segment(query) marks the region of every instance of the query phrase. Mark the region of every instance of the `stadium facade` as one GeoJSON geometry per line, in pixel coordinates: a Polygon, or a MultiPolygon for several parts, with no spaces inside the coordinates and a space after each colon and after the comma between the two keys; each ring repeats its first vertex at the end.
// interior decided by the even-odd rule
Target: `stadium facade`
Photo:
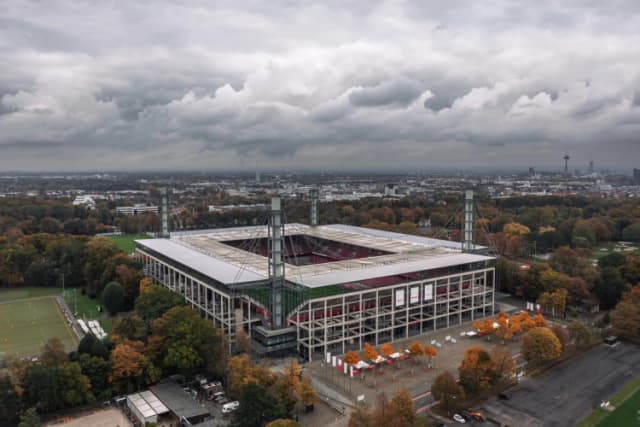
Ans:
{"type": "Polygon", "coordinates": [[[351,349],[361,349],[365,342],[375,345],[402,339],[494,314],[495,274],[494,257],[486,255],[486,248],[471,244],[463,252],[461,243],[345,225],[310,226],[301,224],[277,225],[178,232],[171,233],[169,238],[142,240],[137,241],[136,257],[143,263],[145,273],[157,283],[183,295],[188,303],[234,340],[241,329],[250,337],[253,350],[262,354],[295,351],[308,360],[321,359],[326,352],[343,353],[351,349]],[[282,264],[273,263],[274,253],[282,259],[282,264]]]}

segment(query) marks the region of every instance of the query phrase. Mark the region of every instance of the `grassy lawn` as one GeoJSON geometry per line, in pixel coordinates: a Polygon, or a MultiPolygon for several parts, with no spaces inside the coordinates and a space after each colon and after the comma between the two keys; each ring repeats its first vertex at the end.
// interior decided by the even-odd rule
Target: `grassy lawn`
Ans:
{"type": "Polygon", "coordinates": [[[25,287],[26,288],[10,289],[0,290],[0,302],[5,302],[17,300],[22,299],[26,299],[45,296],[53,296],[61,294],[61,288],[47,288],[25,287]]]}
{"type": "Polygon", "coordinates": [[[582,420],[575,426],[580,427],[613,427],[636,426],[640,425],[640,417],[638,411],[640,408],[640,377],[637,377],[630,381],[620,390],[609,399],[617,409],[611,412],[598,408],[582,420]]]}
{"type": "Polygon", "coordinates": [[[43,344],[50,338],[59,338],[68,350],[73,350],[78,346],[75,336],[69,328],[54,298],[50,296],[16,300],[0,303],[0,344],[0,360],[11,353],[20,356],[28,356],[40,353],[43,344]]]}
{"type": "Polygon", "coordinates": [[[98,299],[91,299],[87,296],[81,293],[80,289],[71,289],[66,291],[65,300],[71,311],[75,313],[78,319],[98,320],[106,333],[109,334],[112,328],[112,319],[107,311],[98,299]],[[98,306],[102,306],[102,311],[98,312],[98,306]]]}
{"type": "MultiPolygon", "coordinates": [[[[593,248],[593,258],[597,260],[603,257],[612,253],[620,253],[624,254],[629,252],[623,251],[616,251],[616,242],[611,242],[605,245],[593,248]]],[[[640,249],[640,244],[636,243],[632,243],[628,246],[636,249],[640,249]]]]}
{"type": "Polygon", "coordinates": [[[125,235],[119,235],[107,236],[114,244],[117,248],[124,251],[128,254],[133,253],[135,249],[135,244],[134,240],[148,239],[152,238],[146,234],[129,234],[125,235]]]}

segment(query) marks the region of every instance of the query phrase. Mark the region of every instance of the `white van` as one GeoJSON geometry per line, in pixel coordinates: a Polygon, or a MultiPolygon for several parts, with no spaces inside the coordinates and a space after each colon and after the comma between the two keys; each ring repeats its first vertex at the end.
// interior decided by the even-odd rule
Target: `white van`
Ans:
{"type": "Polygon", "coordinates": [[[222,413],[225,414],[229,413],[235,410],[239,407],[239,402],[237,401],[234,401],[227,403],[222,406],[222,413]]]}

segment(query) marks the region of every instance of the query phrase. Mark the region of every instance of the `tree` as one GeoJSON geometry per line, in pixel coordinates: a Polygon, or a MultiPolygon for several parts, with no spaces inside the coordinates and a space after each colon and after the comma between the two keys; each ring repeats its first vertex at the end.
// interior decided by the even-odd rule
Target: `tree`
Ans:
{"type": "Polygon", "coordinates": [[[348,364],[351,365],[357,364],[359,362],[359,358],[358,354],[354,351],[350,351],[344,356],[343,361],[348,364]]]}
{"type": "Polygon", "coordinates": [[[389,357],[392,353],[393,355],[394,351],[393,346],[389,343],[384,343],[380,348],[380,353],[385,357],[389,357]]]}
{"type": "Polygon", "coordinates": [[[275,383],[276,379],[274,374],[266,367],[262,365],[256,365],[252,363],[248,354],[240,354],[229,359],[227,370],[228,383],[229,389],[231,393],[239,393],[243,386],[252,382],[269,387],[275,383]]]}
{"type": "Polygon", "coordinates": [[[377,358],[378,354],[376,350],[368,343],[364,343],[363,354],[363,359],[366,360],[374,360],[377,358]]]}
{"type": "Polygon", "coordinates": [[[422,346],[420,342],[416,341],[409,346],[409,352],[413,358],[416,364],[417,362],[418,364],[418,357],[419,357],[424,354],[424,351],[422,346]]]}
{"type": "Polygon", "coordinates": [[[125,295],[123,286],[119,282],[112,281],[107,284],[102,294],[103,303],[112,316],[119,312],[124,308],[124,299],[125,295]]]}
{"type": "Polygon", "coordinates": [[[116,392],[131,392],[135,390],[142,377],[143,371],[141,364],[142,355],[127,344],[118,344],[113,350],[111,354],[111,363],[112,369],[109,375],[109,381],[116,392]]]}
{"type": "Polygon", "coordinates": [[[493,381],[495,385],[508,384],[512,382],[516,371],[516,365],[511,353],[507,347],[495,346],[490,350],[490,357],[492,365],[494,379],[493,381]]]}
{"type": "Polygon", "coordinates": [[[20,418],[20,422],[17,427],[41,427],[41,422],[39,416],[36,409],[32,407],[26,410],[24,414],[20,418]]]}
{"type": "Polygon", "coordinates": [[[164,338],[158,359],[162,361],[163,369],[176,370],[185,375],[191,375],[198,371],[204,371],[214,377],[224,377],[227,361],[228,346],[225,339],[219,331],[208,321],[200,316],[198,312],[188,307],[181,306],[171,308],[160,318],[153,321],[151,325],[152,334],[164,338]]]}
{"type": "Polygon", "coordinates": [[[177,306],[183,305],[184,301],[182,296],[164,287],[155,285],[151,285],[146,287],[144,292],[140,294],[135,303],[135,311],[147,322],[160,317],[170,309],[177,306]]]}
{"type": "Polygon", "coordinates": [[[561,343],[562,350],[565,350],[570,341],[570,337],[566,327],[563,326],[559,324],[554,324],[551,329],[561,343]]]}
{"type": "Polygon", "coordinates": [[[60,366],[68,360],[68,356],[63,344],[58,338],[49,339],[44,345],[40,357],[41,362],[45,365],[56,366],[60,366]]]}
{"type": "Polygon", "coordinates": [[[236,333],[236,337],[235,346],[237,352],[246,353],[250,353],[251,349],[251,345],[249,337],[243,328],[238,328],[236,333]]]}
{"type": "MultiPolygon", "coordinates": [[[[11,425],[16,423],[18,414],[21,409],[21,401],[11,380],[9,375],[0,374],[0,420],[4,420],[11,425]]],[[[0,421],[0,425],[2,425],[2,421],[0,421]]]]}
{"type": "Polygon", "coordinates": [[[451,373],[446,371],[436,377],[431,388],[432,396],[438,401],[440,406],[445,408],[449,414],[451,410],[456,410],[461,406],[463,401],[465,398],[464,389],[458,385],[455,379],[451,373]]]}
{"type": "Polygon", "coordinates": [[[379,424],[376,422],[374,413],[363,406],[356,406],[351,412],[349,420],[348,427],[377,427],[379,424]]]}
{"type": "Polygon", "coordinates": [[[290,419],[278,419],[268,423],[265,427],[302,427],[302,425],[295,421],[290,419]]]}
{"type": "Polygon", "coordinates": [[[432,358],[436,356],[437,356],[438,352],[436,348],[430,345],[426,345],[425,347],[424,345],[423,351],[424,355],[428,357],[428,367],[432,369],[432,358]]]}
{"type": "Polygon", "coordinates": [[[145,339],[147,335],[147,326],[140,316],[134,314],[123,318],[116,322],[113,328],[113,333],[123,339],[127,339],[133,341],[141,341],[145,339]]]}
{"type": "Polygon", "coordinates": [[[522,340],[521,351],[524,358],[529,362],[539,363],[551,361],[556,359],[561,356],[562,350],[561,343],[552,330],[546,327],[538,327],[531,330],[524,335],[522,340]]]}
{"type": "Polygon", "coordinates": [[[580,348],[584,347],[590,343],[592,338],[592,335],[590,331],[584,324],[577,320],[573,320],[568,326],[568,331],[571,338],[577,347],[580,348]]]}
{"type": "Polygon", "coordinates": [[[396,390],[390,401],[390,410],[393,414],[393,423],[399,427],[407,427],[416,426],[418,419],[414,405],[414,403],[408,391],[405,388],[401,388],[396,390]]]}
{"type": "Polygon", "coordinates": [[[469,348],[465,351],[463,359],[458,369],[459,373],[460,384],[464,387],[465,391],[469,396],[488,388],[493,384],[494,376],[492,361],[488,352],[479,346],[469,348]]]}
{"type": "Polygon", "coordinates": [[[613,308],[620,300],[623,293],[626,289],[627,285],[622,278],[618,269],[611,267],[607,267],[602,270],[600,279],[596,281],[593,290],[600,302],[602,308],[606,309],[613,308]]]}
{"type": "Polygon", "coordinates": [[[292,412],[296,404],[301,393],[301,386],[300,381],[301,367],[294,358],[286,362],[282,374],[278,376],[272,388],[273,388],[274,394],[283,405],[288,413],[292,412]]]}
{"type": "Polygon", "coordinates": [[[267,423],[277,419],[286,417],[287,413],[283,405],[266,386],[252,381],[242,387],[238,400],[240,404],[238,409],[234,413],[232,425],[239,427],[262,427],[267,423]]]}
{"type": "Polygon", "coordinates": [[[316,392],[312,385],[310,378],[308,376],[304,376],[300,383],[300,399],[306,407],[316,404],[319,400],[316,392]]]}
{"type": "Polygon", "coordinates": [[[622,299],[610,313],[611,322],[614,333],[626,339],[637,341],[640,337],[640,285],[635,285],[629,292],[625,293],[622,299]]]}
{"type": "Polygon", "coordinates": [[[90,354],[81,354],[78,360],[83,375],[87,377],[91,385],[92,392],[97,399],[101,400],[108,399],[111,395],[111,390],[108,379],[111,371],[111,364],[109,360],[105,360],[99,357],[88,355],[90,354]]]}
{"type": "Polygon", "coordinates": [[[543,315],[539,313],[535,315],[533,320],[536,327],[546,327],[546,321],[543,316],[543,315]]]}

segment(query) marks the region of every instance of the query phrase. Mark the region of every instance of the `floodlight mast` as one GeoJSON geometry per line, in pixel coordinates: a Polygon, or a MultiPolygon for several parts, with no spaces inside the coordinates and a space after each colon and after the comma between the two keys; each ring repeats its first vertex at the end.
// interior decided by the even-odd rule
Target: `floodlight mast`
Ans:
{"type": "Polygon", "coordinates": [[[271,282],[272,291],[271,306],[272,327],[275,329],[283,327],[284,319],[282,296],[284,285],[284,270],[283,251],[285,250],[284,243],[284,225],[282,221],[281,201],[279,197],[272,197],[271,208],[270,223],[268,228],[269,232],[269,271],[271,282]]]}

